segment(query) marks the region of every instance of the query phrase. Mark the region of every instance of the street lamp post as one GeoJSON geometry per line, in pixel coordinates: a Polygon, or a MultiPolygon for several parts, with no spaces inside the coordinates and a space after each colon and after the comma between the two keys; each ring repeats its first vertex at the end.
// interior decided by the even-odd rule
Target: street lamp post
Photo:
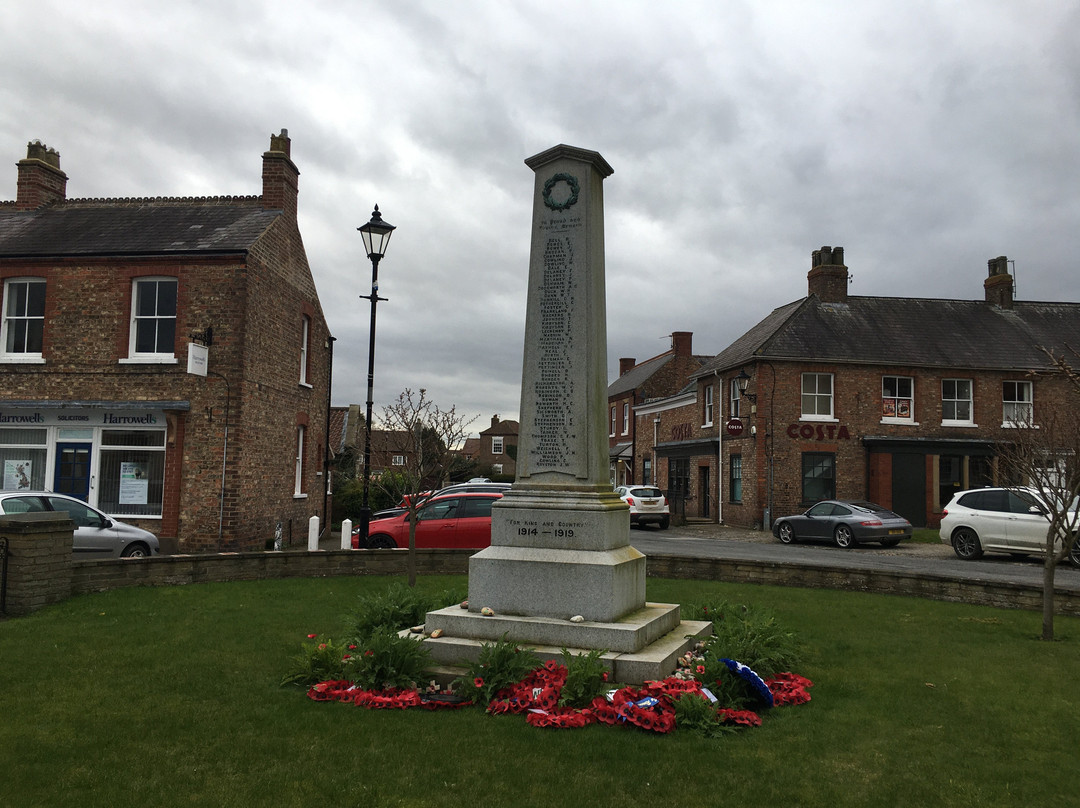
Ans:
{"type": "Polygon", "coordinates": [[[376,314],[377,302],[387,300],[378,296],[378,270],[379,262],[385,254],[388,243],[395,227],[384,221],[376,203],[369,222],[357,228],[361,233],[367,255],[372,265],[372,280],[370,296],[359,296],[370,301],[370,321],[366,410],[362,506],[358,529],[360,547],[367,547],[371,511],[369,501],[374,368],[375,352],[376,314]]]}

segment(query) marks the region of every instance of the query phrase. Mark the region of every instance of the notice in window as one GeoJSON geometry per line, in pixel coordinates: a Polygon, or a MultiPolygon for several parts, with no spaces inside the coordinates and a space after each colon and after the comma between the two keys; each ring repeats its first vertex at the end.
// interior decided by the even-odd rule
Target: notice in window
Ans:
{"type": "Polygon", "coordinates": [[[31,460],[5,460],[3,470],[3,490],[30,489],[32,464],[31,460]]]}
{"type": "Polygon", "coordinates": [[[121,462],[119,497],[119,504],[130,505],[144,505],[148,503],[148,473],[146,464],[133,462],[121,462]]]}

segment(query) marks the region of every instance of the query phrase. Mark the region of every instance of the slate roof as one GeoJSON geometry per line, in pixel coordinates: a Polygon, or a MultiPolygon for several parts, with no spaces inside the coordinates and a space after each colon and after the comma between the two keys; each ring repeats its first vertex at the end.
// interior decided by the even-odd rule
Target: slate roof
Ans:
{"type": "Polygon", "coordinates": [[[517,436],[519,432],[519,422],[514,420],[502,420],[493,426],[480,432],[480,436],[496,436],[500,435],[517,436]]]}
{"type": "Polygon", "coordinates": [[[259,196],[176,199],[70,200],[23,212],[0,205],[0,258],[107,255],[142,255],[246,252],[282,212],[263,209],[259,196]]]}
{"type": "Polygon", "coordinates": [[[824,303],[813,294],[776,309],[692,375],[696,378],[761,359],[997,370],[1025,370],[1051,367],[1040,346],[1062,353],[1069,346],[1080,348],[1080,303],[1014,302],[1012,310],[979,301],[850,296],[845,303],[824,303]]]}
{"type": "Polygon", "coordinates": [[[609,398],[635,389],[642,385],[654,374],[675,358],[674,352],[669,352],[636,365],[618,378],[609,385],[607,392],[609,398]]]}

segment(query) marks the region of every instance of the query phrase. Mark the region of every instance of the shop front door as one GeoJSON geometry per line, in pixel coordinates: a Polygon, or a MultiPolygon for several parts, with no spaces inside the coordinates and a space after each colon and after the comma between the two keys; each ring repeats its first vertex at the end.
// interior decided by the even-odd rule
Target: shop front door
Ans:
{"type": "Polygon", "coordinates": [[[53,492],[64,494],[86,501],[88,497],[90,482],[91,445],[87,443],[56,443],[56,462],[54,471],[53,492]]]}
{"type": "Polygon", "coordinates": [[[926,527],[926,464],[925,455],[909,453],[897,453],[892,455],[892,499],[891,510],[908,519],[914,527],[926,527]]]}

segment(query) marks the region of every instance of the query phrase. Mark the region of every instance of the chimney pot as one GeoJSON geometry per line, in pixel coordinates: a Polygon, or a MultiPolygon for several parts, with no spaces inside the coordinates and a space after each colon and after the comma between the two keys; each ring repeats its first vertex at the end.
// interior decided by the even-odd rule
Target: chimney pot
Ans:
{"type": "Polygon", "coordinates": [[[619,373],[620,377],[635,367],[636,363],[636,358],[620,358],[619,363],[619,373]]]}
{"type": "Polygon", "coordinates": [[[843,247],[824,246],[812,252],[812,267],[808,275],[808,294],[817,296],[822,302],[833,303],[842,303],[847,301],[849,276],[848,269],[844,263],[843,247]]]}
{"type": "Polygon", "coordinates": [[[40,141],[28,142],[26,158],[17,163],[18,170],[16,204],[17,210],[33,210],[48,204],[66,199],[66,190],[67,176],[60,168],[60,154],[54,149],[50,149],[40,141]]]}

